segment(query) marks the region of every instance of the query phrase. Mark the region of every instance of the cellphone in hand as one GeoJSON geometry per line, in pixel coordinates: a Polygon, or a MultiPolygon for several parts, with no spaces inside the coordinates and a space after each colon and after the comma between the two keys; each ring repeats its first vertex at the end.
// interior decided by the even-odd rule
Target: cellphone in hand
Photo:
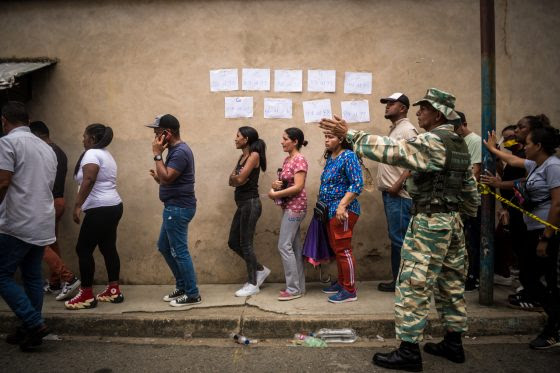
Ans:
{"type": "Polygon", "coordinates": [[[171,138],[171,134],[170,131],[166,130],[164,130],[161,135],[160,138],[163,137],[163,140],[164,144],[169,142],[171,138]]]}

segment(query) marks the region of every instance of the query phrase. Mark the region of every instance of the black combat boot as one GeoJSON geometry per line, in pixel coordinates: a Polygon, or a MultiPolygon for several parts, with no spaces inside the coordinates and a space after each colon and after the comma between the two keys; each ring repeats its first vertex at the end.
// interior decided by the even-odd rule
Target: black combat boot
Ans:
{"type": "Polygon", "coordinates": [[[372,363],[376,365],[385,368],[415,372],[420,372],[423,370],[422,365],[422,359],[419,347],[417,343],[413,343],[402,341],[399,348],[388,353],[376,353],[373,357],[372,363]]]}
{"type": "Polygon", "coordinates": [[[462,344],[461,337],[461,333],[457,332],[447,332],[442,341],[438,343],[426,343],[424,346],[424,351],[430,354],[443,357],[453,362],[458,363],[465,363],[465,357],[464,350],[462,344]]]}

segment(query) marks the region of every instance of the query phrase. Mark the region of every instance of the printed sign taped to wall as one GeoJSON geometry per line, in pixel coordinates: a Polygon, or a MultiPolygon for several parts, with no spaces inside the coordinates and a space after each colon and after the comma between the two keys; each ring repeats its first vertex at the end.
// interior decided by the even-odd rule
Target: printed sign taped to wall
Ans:
{"type": "Polygon", "coordinates": [[[310,123],[319,122],[323,118],[332,118],[331,101],[330,99],[320,99],[322,100],[303,101],[304,119],[304,123],[310,123]]]}
{"type": "Polygon", "coordinates": [[[341,107],[342,117],[345,121],[349,123],[353,123],[370,122],[369,107],[368,100],[356,100],[352,101],[341,101],[341,107]]]}
{"type": "Polygon", "coordinates": [[[253,118],[253,97],[225,97],[225,118],[253,118]]]}
{"type": "Polygon", "coordinates": [[[247,91],[270,91],[270,69],[262,69],[242,68],[242,90],[247,91]]]}
{"type": "Polygon", "coordinates": [[[238,69],[219,69],[217,70],[210,70],[210,88],[211,92],[230,91],[235,91],[239,89],[238,80],[238,69]]]}
{"type": "Polygon", "coordinates": [[[274,91],[279,92],[302,92],[302,70],[275,70],[274,77],[274,91]]]}
{"type": "Polygon", "coordinates": [[[276,98],[264,98],[264,119],[292,119],[292,99],[276,98]]]}
{"type": "Polygon", "coordinates": [[[308,92],[335,92],[336,88],[336,70],[308,70],[308,92]]]}
{"type": "Polygon", "coordinates": [[[368,72],[345,72],[344,93],[347,94],[371,94],[372,90],[372,73],[368,72]]]}

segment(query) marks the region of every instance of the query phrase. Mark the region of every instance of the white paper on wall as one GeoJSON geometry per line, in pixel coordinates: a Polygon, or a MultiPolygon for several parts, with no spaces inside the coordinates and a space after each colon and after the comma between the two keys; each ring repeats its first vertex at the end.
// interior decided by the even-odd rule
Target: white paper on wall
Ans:
{"type": "Polygon", "coordinates": [[[322,100],[303,101],[304,119],[305,123],[319,122],[323,118],[332,118],[331,102],[330,99],[320,99],[322,100]]]}
{"type": "Polygon", "coordinates": [[[274,77],[274,91],[279,92],[302,92],[302,70],[275,70],[274,77]]]}
{"type": "Polygon", "coordinates": [[[235,91],[239,89],[238,80],[238,69],[219,69],[217,70],[210,70],[210,88],[211,92],[228,91],[235,91]]]}
{"type": "Polygon", "coordinates": [[[269,119],[292,119],[292,100],[283,98],[264,98],[264,118],[269,119]]]}
{"type": "Polygon", "coordinates": [[[308,86],[307,90],[310,92],[335,92],[336,88],[336,70],[308,70],[308,86]]]}
{"type": "Polygon", "coordinates": [[[270,91],[270,69],[262,69],[242,68],[242,90],[247,91],[270,91]]]}
{"type": "Polygon", "coordinates": [[[368,72],[345,72],[344,93],[347,94],[371,94],[372,90],[372,73],[368,72]]]}
{"type": "Polygon", "coordinates": [[[346,122],[351,123],[370,122],[369,105],[368,100],[355,100],[353,101],[341,101],[341,107],[342,117],[346,122]]]}
{"type": "Polygon", "coordinates": [[[253,117],[253,97],[225,97],[225,118],[249,118],[253,117]]]}

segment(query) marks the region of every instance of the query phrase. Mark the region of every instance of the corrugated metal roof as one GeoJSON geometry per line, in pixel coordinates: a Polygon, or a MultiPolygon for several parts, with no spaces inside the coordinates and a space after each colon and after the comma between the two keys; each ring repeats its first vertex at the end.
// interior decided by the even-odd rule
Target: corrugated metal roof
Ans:
{"type": "Polygon", "coordinates": [[[32,72],[46,67],[55,63],[55,61],[33,62],[26,62],[22,61],[20,62],[0,62],[0,90],[7,89],[11,88],[15,83],[16,78],[32,72]]]}

